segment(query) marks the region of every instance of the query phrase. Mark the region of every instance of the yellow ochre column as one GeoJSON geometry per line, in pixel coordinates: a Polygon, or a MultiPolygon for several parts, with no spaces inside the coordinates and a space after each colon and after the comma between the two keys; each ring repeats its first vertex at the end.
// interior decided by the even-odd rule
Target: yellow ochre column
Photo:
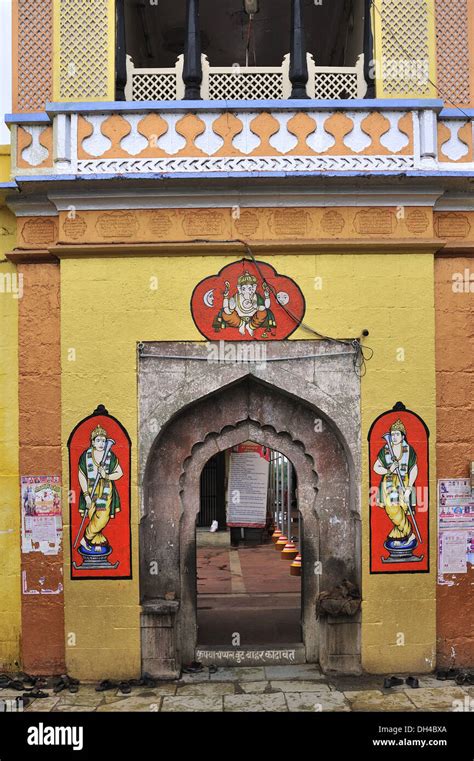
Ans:
{"type": "Polygon", "coordinates": [[[372,0],[372,20],[374,36],[374,72],[376,83],[376,98],[437,98],[436,79],[435,0],[372,0]]]}
{"type": "Polygon", "coordinates": [[[107,101],[114,100],[114,77],[115,31],[114,0],[54,0],[54,66],[53,89],[55,101],[107,101]]]}
{"type": "MultiPolygon", "coordinates": [[[[20,504],[19,481],[18,402],[18,310],[19,300],[22,296],[22,283],[15,266],[5,258],[5,253],[15,246],[16,219],[0,197],[0,228],[2,232],[0,240],[0,378],[0,573],[1,583],[0,606],[0,670],[15,670],[20,658],[21,603],[20,562],[20,504]]],[[[9,146],[0,146],[0,182],[9,181],[9,146]]]]}

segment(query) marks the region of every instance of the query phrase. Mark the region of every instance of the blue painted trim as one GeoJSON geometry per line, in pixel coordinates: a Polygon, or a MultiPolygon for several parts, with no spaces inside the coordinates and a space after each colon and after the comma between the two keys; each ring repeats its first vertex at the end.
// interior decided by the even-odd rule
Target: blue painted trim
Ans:
{"type": "Polygon", "coordinates": [[[150,173],[145,175],[141,173],[113,174],[64,175],[46,176],[17,176],[15,179],[17,183],[37,182],[60,182],[69,181],[82,182],[93,181],[134,180],[145,181],[149,180],[190,179],[240,179],[269,178],[278,179],[289,178],[296,179],[300,177],[329,178],[335,177],[339,178],[352,177],[369,180],[373,177],[385,177],[389,178],[398,177],[465,177],[474,178],[474,171],[435,171],[413,170],[385,172],[381,171],[350,172],[342,171],[322,172],[238,172],[200,173],[196,172],[190,173],[186,172],[174,173],[150,173]]]}
{"type": "Polygon", "coordinates": [[[439,111],[443,108],[443,101],[438,99],[417,100],[413,99],[378,99],[326,100],[310,99],[306,100],[222,100],[178,101],[91,102],[69,103],[46,103],[47,114],[68,113],[107,112],[121,113],[126,112],[175,111],[217,111],[229,110],[246,111],[270,110],[277,111],[305,111],[310,110],[327,111],[342,110],[346,111],[355,110],[410,110],[431,109],[439,111]]]}
{"type": "MultiPolygon", "coordinates": [[[[417,100],[411,99],[378,99],[326,100],[310,99],[306,100],[216,100],[186,101],[88,102],[46,103],[45,112],[7,114],[4,119],[6,124],[51,124],[54,114],[89,113],[105,113],[176,112],[204,111],[208,112],[237,111],[294,111],[298,112],[313,111],[344,111],[377,110],[383,111],[431,109],[441,113],[444,118],[462,118],[462,114],[457,109],[443,109],[443,101],[436,99],[417,100]]],[[[470,115],[474,116],[474,109],[464,110],[470,115]]]]}
{"type": "Polygon", "coordinates": [[[36,112],[35,113],[7,114],[5,115],[4,120],[6,124],[22,124],[20,123],[34,124],[38,123],[45,124],[50,124],[51,120],[46,112],[36,112]]]}
{"type": "Polygon", "coordinates": [[[7,190],[13,190],[17,189],[17,185],[16,182],[0,182],[0,191],[7,190]]]}
{"type": "Polygon", "coordinates": [[[474,118],[474,109],[469,108],[461,109],[447,108],[443,108],[440,114],[440,118],[449,119],[458,119],[462,120],[466,118],[466,116],[469,118],[474,118]]]}
{"type": "Polygon", "coordinates": [[[17,175],[14,180],[18,183],[33,182],[56,182],[64,180],[75,181],[81,178],[82,176],[72,174],[70,175],[27,175],[25,176],[17,175]]]}

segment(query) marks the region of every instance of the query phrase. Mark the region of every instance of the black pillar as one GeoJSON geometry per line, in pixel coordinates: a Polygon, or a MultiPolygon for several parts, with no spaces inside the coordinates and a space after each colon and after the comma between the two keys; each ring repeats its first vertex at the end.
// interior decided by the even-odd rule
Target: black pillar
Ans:
{"type": "Polygon", "coordinates": [[[375,98],[375,77],[374,50],[371,17],[371,10],[372,0],[364,0],[364,78],[367,84],[367,90],[364,98],[375,98]]]}
{"type": "Polygon", "coordinates": [[[186,17],[185,42],[184,53],[183,80],[185,87],[184,100],[201,100],[200,90],[202,81],[201,50],[200,39],[199,16],[199,0],[187,0],[186,17]]]}
{"type": "Polygon", "coordinates": [[[301,0],[291,0],[291,32],[289,77],[292,84],[291,99],[297,99],[308,98],[306,87],[308,79],[308,74],[306,54],[306,44],[305,39],[302,6],[301,0]]]}
{"type": "Polygon", "coordinates": [[[115,101],[126,101],[125,90],[127,77],[126,66],[126,48],[125,29],[124,6],[124,0],[116,0],[115,10],[116,20],[116,38],[115,61],[115,101]]]}

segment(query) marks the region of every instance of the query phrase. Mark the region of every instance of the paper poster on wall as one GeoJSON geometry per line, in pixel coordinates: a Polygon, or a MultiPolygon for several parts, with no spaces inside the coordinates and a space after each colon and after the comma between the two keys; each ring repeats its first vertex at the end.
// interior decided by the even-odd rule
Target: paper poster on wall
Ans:
{"type": "Polygon", "coordinates": [[[266,519],[270,450],[252,442],[245,442],[232,448],[230,459],[227,500],[228,508],[227,525],[231,527],[243,527],[260,528],[266,526],[266,519]]]}
{"type": "Polygon", "coordinates": [[[83,420],[73,429],[68,442],[70,479],[71,579],[98,578],[131,578],[130,470],[131,443],[127,432],[118,420],[110,415],[102,404],[92,414],[83,420]]]}
{"type": "Polygon", "coordinates": [[[439,542],[439,575],[448,574],[463,574],[468,572],[468,564],[474,564],[474,499],[471,494],[470,479],[456,478],[454,479],[438,479],[438,520],[439,542]]]}
{"type": "Polygon", "coordinates": [[[471,496],[470,479],[440,479],[438,482],[438,522],[440,530],[451,529],[469,530],[474,528],[474,497],[471,496]]]}
{"type": "Polygon", "coordinates": [[[463,574],[467,572],[467,545],[468,537],[465,531],[458,531],[450,529],[442,532],[440,547],[440,551],[439,574],[463,574]]]}
{"type": "Polygon", "coordinates": [[[210,275],[196,285],[191,298],[191,313],[196,326],[203,336],[210,340],[240,341],[263,340],[283,340],[295,331],[303,319],[305,311],[305,301],[301,290],[294,280],[286,275],[279,274],[271,265],[261,261],[243,259],[226,266],[216,274],[210,275]]]}
{"type": "Polygon", "coordinates": [[[370,537],[371,573],[429,572],[429,431],[423,420],[415,413],[407,409],[400,401],[392,409],[383,413],[373,422],[368,435],[370,479],[369,499],[370,509],[370,537]]]}
{"type": "Polygon", "coordinates": [[[22,553],[40,552],[46,555],[57,555],[61,546],[62,530],[61,497],[60,476],[22,476],[21,481],[21,519],[22,541],[21,549],[22,553]]]}

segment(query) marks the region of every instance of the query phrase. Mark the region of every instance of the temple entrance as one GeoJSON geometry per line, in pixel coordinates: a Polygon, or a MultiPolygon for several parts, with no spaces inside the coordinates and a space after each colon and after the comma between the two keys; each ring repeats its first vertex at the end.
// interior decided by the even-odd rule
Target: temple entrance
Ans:
{"type": "Polygon", "coordinates": [[[348,579],[360,589],[361,560],[358,474],[360,470],[360,384],[349,352],[330,354],[324,341],[276,341],[266,344],[268,359],[280,359],[249,368],[249,363],[210,363],[207,343],[180,344],[152,343],[141,348],[139,377],[140,411],[140,470],[142,510],[139,534],[142,660],[142,669],[163,678],[179,674],[182,666],[204,658],[199,657],[203,650],[209,651],[207,663],[216,662],[216,649],[239,654],[272,643],[271,652],[288,644],[297,644],[297,661],[319,662],[322,668],[352,673],[360,671],[360,613],[350,617],[317,617],[317,596],[348,579]],[[266,484],[271,517],[293,535],[302,557],[302,576],[292,578],[286,565],[269,543],[267,517],[246,521],[242,511],[229,511],[229,498],[222,508],[222,462],[229,453],[250,442],[270,455],[268,469],[290,462],[292,467],[278,485],[266,484]],[[203,533],[225,543],[223,561],[216,560],[215,586],[206,590],[201,541],[203,533]],[[287,617],[283,633],[265,623],[263,604],[250,606],[252,596],[263,593],[260,576],[263,571],[272,587],[266,599],[266,609],[287,617]],[[247,623],[240,648],[228,640],[236,632],[237,608],[246,608],[247,623]],[[219,627],[215,627],[201,595],[215,595],[212,605],[219,605],[219,627]],[[300,612],[296,601],[300,583],[300,612]],[[217,531],[208,531],[217,520],[217,531]],[[279,607],[274,600],[286,602],[279,607]]]}
{"type": "Polygon", "coordinates": [[[201,506],[196,525],[197,591],[197,645],[204,649],[210,646],[247,648],[257,646],[289,648],[302,642],[301,609],[301,567],[302,519],[298,510],[296,472],[290,460],[281,453],[248,441],[217,454],[206,463],[201,474],[200,489],[201,506]]]}

